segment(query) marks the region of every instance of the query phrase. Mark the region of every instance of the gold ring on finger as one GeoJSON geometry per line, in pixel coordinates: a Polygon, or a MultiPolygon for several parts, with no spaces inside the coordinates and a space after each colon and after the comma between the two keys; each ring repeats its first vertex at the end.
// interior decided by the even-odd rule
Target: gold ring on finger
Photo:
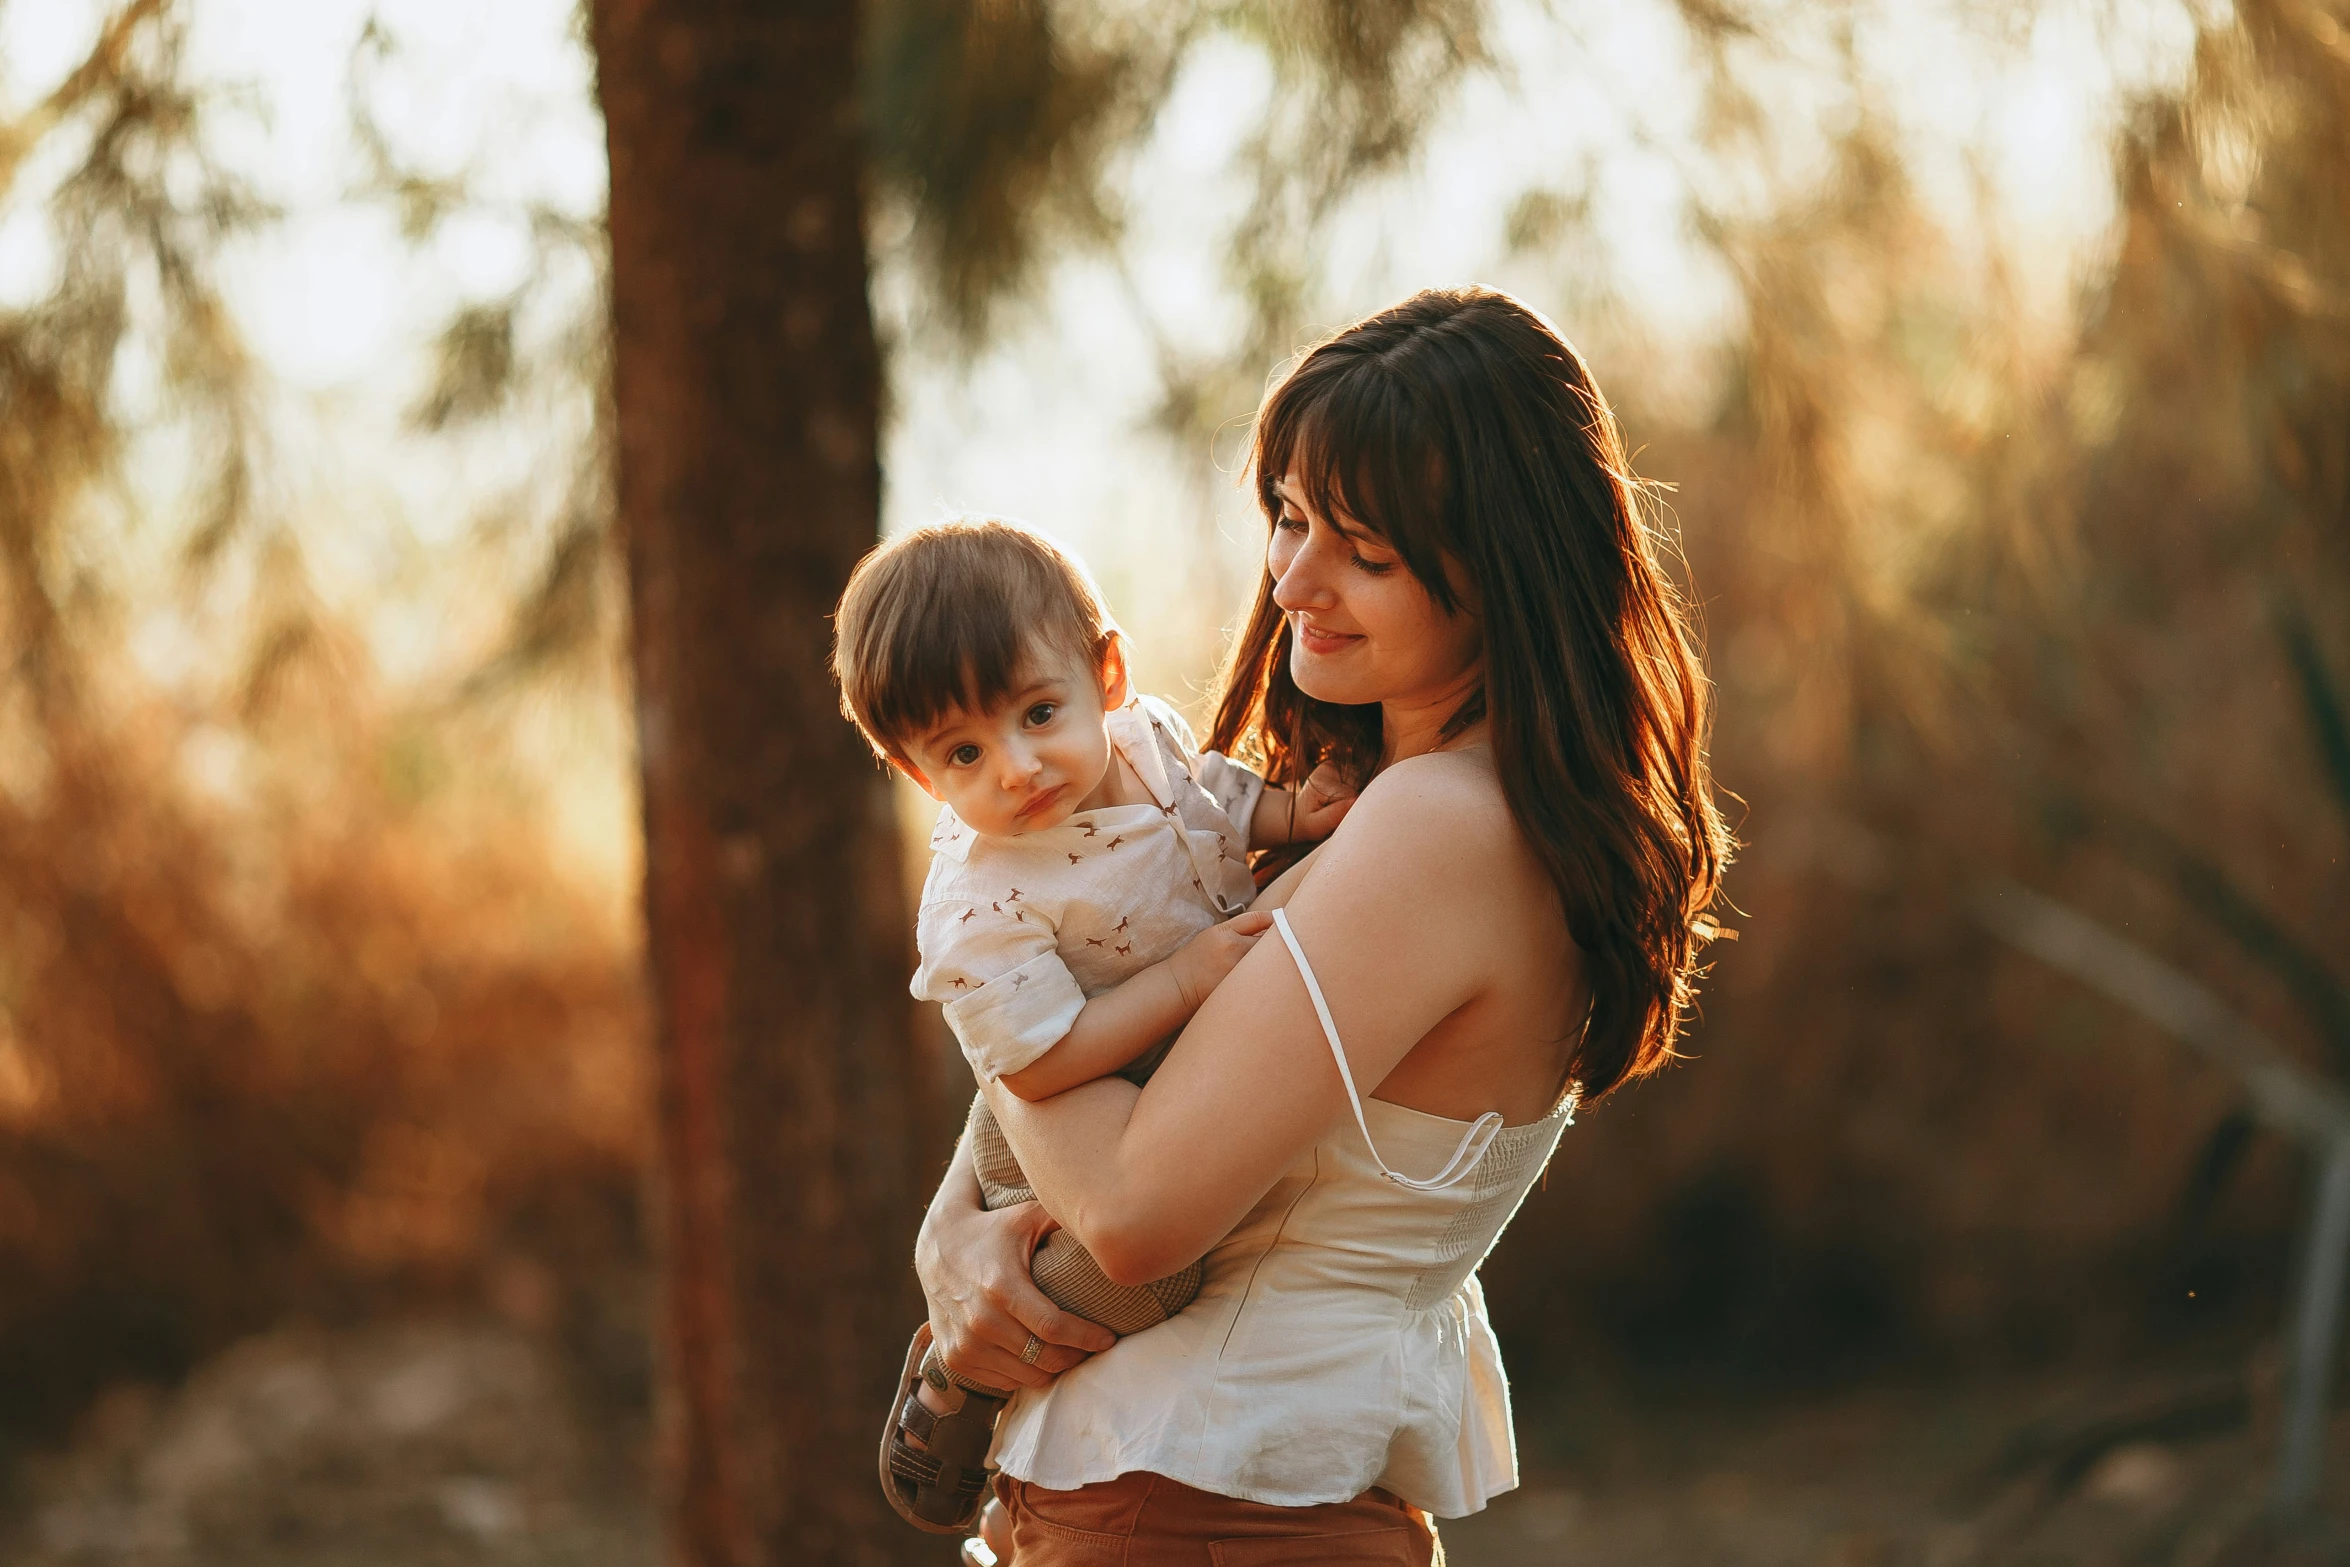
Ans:
{"type": "Polygon", "coordinates": [[[1035,1333],[1031,1332],[1024,1348],[1019,1357],[1021,1363],[1025,1365],[1034,1365],[1042,1352],[1043,1342],[1035,1333]]]}

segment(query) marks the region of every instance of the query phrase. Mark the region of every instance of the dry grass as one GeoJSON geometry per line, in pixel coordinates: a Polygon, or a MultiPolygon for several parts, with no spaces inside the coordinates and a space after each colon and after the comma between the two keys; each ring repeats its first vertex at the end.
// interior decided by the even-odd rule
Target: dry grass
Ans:
{"type": "Polygon", "coordinates": [[[0,1371],[11,1424],[38,1423],[68,1409],[104,1376],[173,1374],[215,1343],[290,1314],[334,1315],[403,1298],[473,1295],[516,1254],[572,1265],[635,1255],[634,1191],[648,1099],[633,948],[592,891],[553,878],[522,822],[453,827],[442,812],[399,801],[363,763],[382,751],[366,737],[345,770],[238,811],[191,800],[174,775],[166,732],[94,743],[54,769],[38,803],[0,800],[0,930],[8,931],[0,1037],[0,1266],[12,1281],[0,1313],[0,1371]]]}

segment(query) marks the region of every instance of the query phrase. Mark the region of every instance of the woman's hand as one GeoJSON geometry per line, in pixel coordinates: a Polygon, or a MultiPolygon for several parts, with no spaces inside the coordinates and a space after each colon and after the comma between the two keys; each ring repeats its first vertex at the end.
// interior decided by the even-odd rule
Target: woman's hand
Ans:
{"type": "Polygon", "coordinates": [[[1117,1341],[1107,1329],[1058,1308],[1033,1285],[1028,1268],[1035,1246],[1057,1225],[1038,1203],[1029,1202],[992,1212],[982,1207],[966,1144],[959,1149],[917,1238],[915,1265],[927,1301],[934,1342],[948,1369],[981,1385],[1000,1388],[1044,1387],[1062,1372],[1117,1341]],[[1021,1363],[1031,1333],[1045,1345],[1032,1363],[1021,1363]]]}

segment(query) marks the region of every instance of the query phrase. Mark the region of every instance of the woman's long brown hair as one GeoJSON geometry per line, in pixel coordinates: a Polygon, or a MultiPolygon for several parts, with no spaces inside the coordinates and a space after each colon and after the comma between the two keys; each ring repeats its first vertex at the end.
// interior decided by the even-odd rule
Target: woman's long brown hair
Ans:
{"type": "MultiPolygon", "coordinates": [[[[1294,475],[1316,514],[1345,517],[1379,534],[1446,612],[1475,614],[1483,625],[1483,685],[1450,720],[1449,733],[1488,717],[1500,777],[1514,817],[1556,886],[1571,938],[1585,956],[1594,1003],[1570,1071],[1588,1103],[1671,1059],[1732,840],[1713,801],[1708,761],[1709,695],[1681,597],[1663,571],[1643,487],[1632,474],[1615,419],[1579,355],[1528,308],[1496,291],[1426,291],[1349,327],[1312,349],[1267,396],[1255,425],[1252,475],[1269,525],[1280,513],[1276,484],[1294,475]]],[[[1326,760],[1366,783],[1381,761],[1381,709],[1328,704],[1303,695],[1290,675],[1290,633],[1267,574],[1231,657],[1210,745],[1257,759],[1274,782],[1295,785],[1326,760]]]]}

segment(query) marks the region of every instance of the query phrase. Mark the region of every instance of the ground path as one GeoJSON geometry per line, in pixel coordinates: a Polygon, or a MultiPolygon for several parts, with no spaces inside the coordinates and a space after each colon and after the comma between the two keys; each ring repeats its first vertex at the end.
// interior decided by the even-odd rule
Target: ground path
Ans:
{"type": "MultiPolygon", "coordinates": [[[[2225,1367],[2198,1379],[2172,1369],[1870,1388],[1797,1399],[1746,1401],[1592,1391],[1526,1413],[1527,1485],[1480,1516],[1445,1528],[1453,1567],[2193,1567],[2350,1559],[2350,1551],[2248,1551],[2244,1530],[2258,1518],[2271,1446],[2260,1396],[2230,1415],[2225,1367]],[[2097,1429],[2101,1414],[2183,1408],[2158,1438],[2097,1429]]],[[[0,1534],[0,1558],[15,1567],[607,1567],[649,1567],[659,1556],[646,1490],[643,1412],[615,1408],[546,1337],[488,1320],[269,1334],[230,1349],[170,1394],[124,1386],[101,1398],[66,1449],[23,1465],[0,1534]]],[[[2337,1426],[2327,1498],[2350,1515],[2350,1422],[2337,1426]]]]}

